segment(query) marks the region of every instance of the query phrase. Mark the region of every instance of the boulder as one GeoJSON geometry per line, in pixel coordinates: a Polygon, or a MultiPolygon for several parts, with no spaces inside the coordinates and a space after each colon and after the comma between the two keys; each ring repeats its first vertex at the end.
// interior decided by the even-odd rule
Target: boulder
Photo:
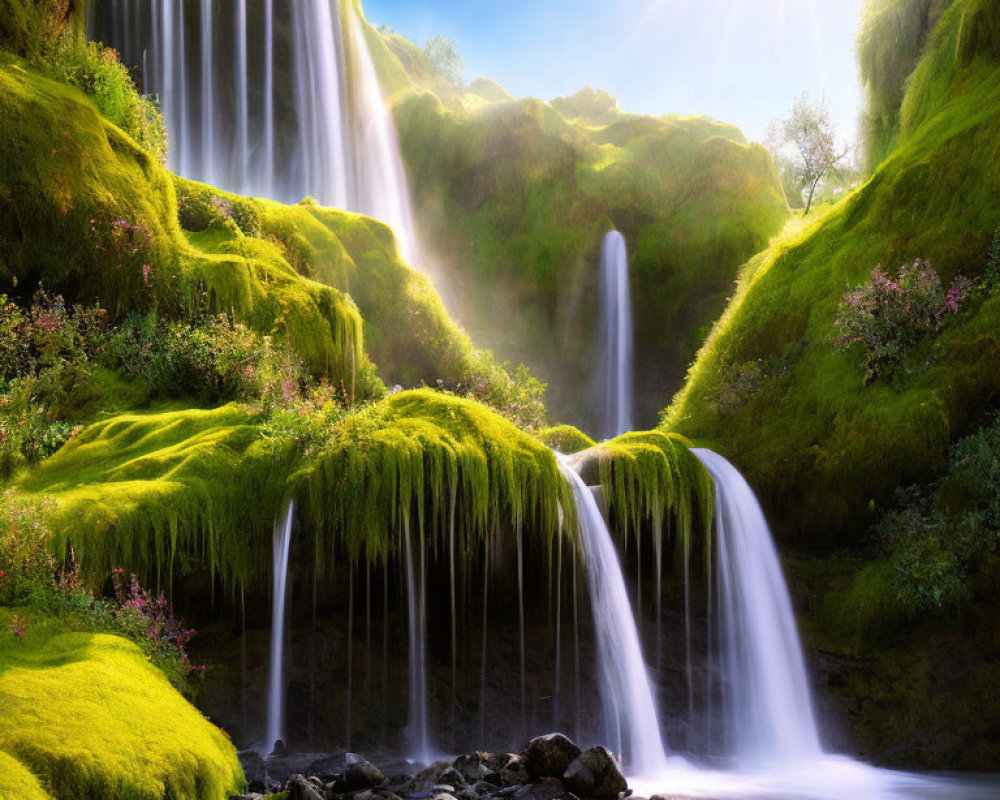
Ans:
{"type": "Polygon", "coordinates": [[[577,800],[558,779],[550,777],[543,777],[537,781],[520,787],[513,796],[515,800],[577,800]]]}
{"type": "Polygon", "coordinates": [[[238,752],[238,757],[243,768],[248,787],[250,793],[268,794],[278,790],[280,786],[280,782],[269,774],[265,760],[255,751],[246,750],[238,752]]]}
{"type": "Polygon", "coordinates": [[[572,762],[581,754],[581,749],[562,733],[551,733],[532,739],[525,752],[524,758],[528,774],[531,778],[536,779],[547,777],[556,778],[562,778],[572,762]]]}
{"type": "MultiPolygon", "coordinates": [[[[452,791],[465,786],[469,783],[464,774],[456,769],[452,766],[447,768],[440,774],[438,779],[441,784],[451,785],[452,791]]],[[[474,783],[479,780],[478,775],[473,780],[474,783]]]]}
{"type": "Polygon", "coordinates": [[[622,773],[617,760],[607,748],[596,746],[581,753],[569,766],[563,776],[563,783],[574,793],[587,800],[618,800],[619,796],[628,790],[627,782],[622,773]]]}
{"type": "Polygon", "coordinates": [[[354,791],[373,788],[387,783],[385,776],[379,769],[362,757],[353,753],[346,753],[347,765],[342,777],[338,783],[342,783],[348,791],[354,791]]]}
{"type": "Polygon", "coordinates": [[[308,779],[299,773],[290,777],[286,787],[287,795],[287,800],[326,800],[326,795],[324,789],[321,784],[314,783],[314,779],[308,779]]]}
{"type": "Polygon", "coordinates": [[[524,758],[518,754],[508,754],[509,758],[504,766],[499,770],[500,776],[500,782],[503,787],[517,786],[529,783],[530,779],[524,758]]]}

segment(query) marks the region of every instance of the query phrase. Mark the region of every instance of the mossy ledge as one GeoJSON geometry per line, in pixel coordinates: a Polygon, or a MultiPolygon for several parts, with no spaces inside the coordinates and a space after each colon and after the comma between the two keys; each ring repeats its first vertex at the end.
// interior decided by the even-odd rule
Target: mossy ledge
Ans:
{"type": "MultiPolygon", "coordinates": [[[[22,612],[26,633],[21,641],[12,636],[0,637],[0,693],[4,710],[0,718],[0,797],[22,800],[47,800],[51,797],[106,798],[110,800],[224,800],[246,788],[234,745],[185,700],[135,644],[117,636],[69,632],[61,622],[22,612]]],[[[4,630],[10,627],[10,609],[0,610],[4,630]]]]}

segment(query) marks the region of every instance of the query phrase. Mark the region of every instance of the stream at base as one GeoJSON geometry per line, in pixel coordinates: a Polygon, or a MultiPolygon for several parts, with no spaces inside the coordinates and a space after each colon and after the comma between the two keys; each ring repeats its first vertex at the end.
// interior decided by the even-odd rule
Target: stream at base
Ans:
{"type": "Polygon", "coordinates": [[[695,800],[995,800],[1000,797],[1000,775],[972,775],[957,773],[916,773],[878,768],[843,756],[824,755],[756,769],[717,770],[696,766],[680,757],[671,758],[667,769],[656,775],[629,777],[629,785],[636,797],[669,796],[678,795],[695,800]]]}

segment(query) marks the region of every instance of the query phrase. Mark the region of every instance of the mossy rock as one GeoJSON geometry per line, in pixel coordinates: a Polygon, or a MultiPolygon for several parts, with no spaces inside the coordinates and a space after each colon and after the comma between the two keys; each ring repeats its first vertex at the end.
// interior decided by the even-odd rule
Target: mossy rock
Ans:
{"type": "Polygon", "coordinates": [[[833,546],[855,540],[872,521],[872,509],[889,500],[896,487],[926,481],[944,466],[949,444],[978,424],[1000,401],[1000,297],[994,292],[969,298],[964,309],[913,353],[913,368],[894,385],[883,379],[865,387],[860,357],[835,351],[837,307],[847,288],[865,283],[876,264],[891,270],[917,258],[930,260],[946,285],[959,273],[978,279],[985,271],[987,249],[1000,220],[994,201],[1000,189],[1000,168],[994,156],[1000,146],[1000,59],[986,46],[967,59],[958,44],[971,19],[992,13],[979,3],[956,2],[942,14],[903,101],[902,132],[897,146],[862,188],[823,213],[793,225],[743,270],[734,298],[700,352],[686,383],[665,415],[665,427],[709,443],[737,464],[759,493],[780,536],[812,546],[833,546]],[[764,378],[755,385],[740,385],[740,369],[755,364],[764,378]]]}
{"type": "MultiPolygon", "coordinates": [[[[135,644],[117,636],[68,632],[62,624],[29,614],[21,616],[27,620],[23,641],[9,635],[0,638],[0,691],[5,711],[0,717],[0,793],[3,797],[36,799],[98,797],[110,800],[160,800],[166,796],[180,800],[223,800],[245,789],[244,777],[232,742],[186,701],[135,644]]],[[[0,610],[4,630],[10,628],[10,610],[0,610]]]]}
{"type": "Polygon", "coordinates": [[[575,427],[568,425],[559,425],[544,429],[538,433],[538,438],[548,446],[564,454],[574,454],[592,447],[596,444],[592,439],[575,427]]]}

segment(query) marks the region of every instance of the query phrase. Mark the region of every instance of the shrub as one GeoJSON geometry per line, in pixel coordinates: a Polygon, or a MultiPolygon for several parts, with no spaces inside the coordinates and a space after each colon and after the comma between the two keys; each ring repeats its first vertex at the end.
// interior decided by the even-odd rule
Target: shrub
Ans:
{"type": "Polygon", "coordinates": [[[528,368],[522,364],[514,370],[509,362],[497,363],[491,351],[479,350],[473,352],[462,377],[454,387],[446,386],[443,381],[438,380],[438,388],[452,390],[457,394],[483,403],[526,431],[533,432],[543,429],[546,425],[547,412],[544,403],[544,396],[547,385],[533,376],[528,368]]]}
{"type": "Polygon", "coordinates": [[[166,131],[161,113],[153,100],[139,93],[127,68],[121,63],[117,51],[93,42],[88,42],[68,30],[62,35],[49,60],[51,69],[57,79],[78,87],[92,99],[104,117],[124,131],[161,162],[165,160],[167,145],[166,131]]]}
{"type": "Polygon", "coordinates": [[[879,266],[872,271],[870,282],[844,295],[835,324],[842,334],[834,340],[838,349],[862,348],[865,356],[866,384],[882,376],[895,377],[901,369],[907,352],[926,335],[940,329],[946,315],[957,312],[973,283],[959,275],[946,292],[943,288],[940,278],[929,262],[918,260],[901,267],[897,278],[893,280],[879,266]]]}
{"type": "Polygon", "coordinates": [[[894,570],[896,598],[910,614],[954,606],[968,597],[971,591],[970,577],[975,574],[979,563],[988,553],[996,553],[1000,539],[1000,424],[999,420],[956,443],[951,450],[948,473],[936,484],[928,489],[912,487],[897,492],[897,507],[886,513],[875,528],[877,547],[889,560],[894,570]]]}
{"type": "Polygon", "coordinates": [[[20,605],[39,591],[53,588],[55,565],[48,549],[49,534],[42,521],[43,508],[35,507],[22,508],[11,503],[9,490],[0,500],[0,605],[20,605]]]}

